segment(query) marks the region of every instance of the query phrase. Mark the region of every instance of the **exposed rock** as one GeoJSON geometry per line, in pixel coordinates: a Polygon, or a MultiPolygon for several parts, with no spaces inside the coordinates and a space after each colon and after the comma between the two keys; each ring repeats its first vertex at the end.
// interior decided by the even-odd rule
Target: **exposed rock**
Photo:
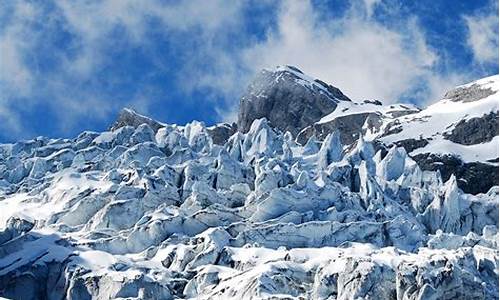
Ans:
{"type": "Polygon", "coordinates": [[[456,176],[458,185],[464,192],[473,194],[484,193],[490,190],[491,187],[498,185],[499,180],[498,173],[498,166],[490,164],[477,162],[465,163],[457,157],[449,155],[420,154],[413,157],[422,170],[427,170],[434,171],[439,170],[443,180],[448,180],[452,174],[456,176]]]}
{"type": "Polygon", "coordinates": [[[495,91],[490,88],[485,88],[478,84],[473,84],[471,85],[458,87],[452,90],[447,92],[444,96],[445,99],[449,99],[454,102],[473,102],[478,100],[483,99],[491,95],[495,94],[495,91]]]}
{"type": "Polygon", "coordinates": [[[207,128],[207,130],[214,143],[218,145],[224,145],[231,136],[237,131],[237,127],[236,123],[229,124],[227,123],[221,123],[223,124],[218,124],[214,126],[207,128]]]}
{"type": "Polygon", "coordinates": [[[472,118],[467,120],[463,120],[456,124],[451,133],[444,133],[445,138],[462,145],[472,145],[491,141],[496,136],[499,134],[499,114],[497,110],[496,112],[491,112],[478,118],[472,118]]]}
{"type": "Polygon", "coordinates": [[[113,131],[119,128],[125,126],[131,126],[135,128],[142,124],[147,124],[156,132],[159,128],[164,127],[164,125],[148,117],[139,114],[133,110],[129,108],[124,108],[119,114],[118,118],[115,122],[109,129],[113,131]]]}
{"type": "Polygon", "coordinates": [[[399,147],[403,147],[408,153],[410,153],[416,149],[424,147],[429,144],[429,141],[425,139],[404,139],[406,140],[401,140],[393,143],[399,147]]]}
{"type": "Polygon", "coordinates": [[[330,132],[339,132],[343,144],[348,145],[358,140],[360,135],[363,134],[363,127],[368,117],[380,119],[379,115],[375,113],[363,113],[359,114],[355,114],[337,118],[330,122],[324,123],[316,123],[305,128],[298,134],[296,140],[303,145],[312,135],[316,136],[319,140],[323,140],[330,132]]]}
{"type": "Polygon", "coordinates": [[[326,84],[320,81],[315,81],[305,75],[297,69],[292,67],[280,67],[275,70],[263,70],[259,74],[249,86],[246,92],[242,97],[240,101],[240,108],[238,118],[238,130],[242,132],[247,132],[254,119],[267,118],[273,126],[284,132],[289,130],[294,136],[301,130],[307,126],[312,124],[325,115],[333,111],[339,101],[351,101],[341,91],[334,87],[326,84]]]}

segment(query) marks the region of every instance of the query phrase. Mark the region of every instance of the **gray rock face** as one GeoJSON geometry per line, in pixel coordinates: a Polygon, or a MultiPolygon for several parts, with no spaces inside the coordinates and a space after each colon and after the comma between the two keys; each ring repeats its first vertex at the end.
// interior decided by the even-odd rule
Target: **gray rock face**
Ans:
{"type": "Polygon", "coordinates": [[[452,175],[457,177],[458,186],[465,192],[473,194],[484,193],[488,192],[492,187],[498,185],[499,180],[498,173],[498,165],[477,162],[465,163],[460,159],[451,155],[420,154],[413,157],[422,170],[439,171],[443,179],[446,180],[452,175]]]}
{"type": "Polygon", "coordinates": [[[360,113],[336,118],[333,121],[325,123],[316,123],[307,127],[299,132],[296,139],[300,144],[305,144],[310,137],[314,136],[320,140],[323,140],[330,132],[339,131],[342,143],[347,145],[353,143],[358,140],[361,134],[363,134],[363,126],[368,118],[374,122],[381,119],[380,115],[375,113],[360,113]]]}
{"type": "Polygon", "coordinates": [[[496,112],[491,112],[480,117],[460,121],[453,129],[450,133],[445,134],[445,138],[459,144],[466,145],[472,145],[491,141],[496,136],[499,134],[499,114],[497,110],[496,112]]]}
{"type": "Polygon", "coordinates": [[[237,126],[235,123],[231,124],[226,123],[223,123],[207,128],[207,130],[214,143],[218,145],[222,145],[226,143],[230,136],[231,137],[237,130],[237,126]]]}
{"type": "Polygon", "coordinates": [[[164,127],[164,125],[148,117],[139,114],[133,110],[128,108],[124,108],[119,114],[118,118],[115,122],[111,127],[110,130],[115,130],[122,127],[127,126],[131,126],[135,128],[142,124],[147,124],[156,132],[159,128],[164,127]]]}
{"type": "Polygon", "coordinates": [[[299,143],[303,144],[313,135],[321,141],[329,132],[338,131],[344,144],[351,144],[359,139],[360,135],[365,135],[381,131],[384,124],[397,118],[403,116],[414,114],[421,110],[416,107],[399,104],[383,106],[380,101],[373,101],[365,100],[361,103],[357,102],[344,103],[340,103],[334,112],[334,117],[326,116],[327,121],[322,120],[310,125],[299,132],[296,139],[299,143]]]}
{"type": "Polygon", "coordinates": [[[444,96],[445,99],[449,99],[455,102],[462,102],[464,103],[469,102],[473,102],[478,100],[483,99],[491,95],[495,94],[495,91],[490,88],[486,88],[486,89],[482,87],[478,84],[474,84],[467,86],[463,87],[459,87],[447,92],[444,96]]]}
{"type": "Polygon", "coordinates": [[[293,67],[282,67],[272,71],[266,70],[261,71],[255,79],[249,86],[246,92],[240,100],[240,108],[238,118],[238,130],[242,132],[247,132],[254,120],[262,118],[267,118],[273,126],[284,132],[289,131],[295,136],[301,130],[307,126],[312,124],[335,109],[338,101],[349,101],[351,100],[338,89],[321,81],[311,79],[305,75],[299,70],[293,67]]]}
{"type": "Polygon", "coordinates": [[[429,141],[425,139],[404,139],[406,140],[401,140],[394,143],[399,147],[403,147],[409,153],[419,148],[425,147],[425,146],[429,144],[429,141]]]}

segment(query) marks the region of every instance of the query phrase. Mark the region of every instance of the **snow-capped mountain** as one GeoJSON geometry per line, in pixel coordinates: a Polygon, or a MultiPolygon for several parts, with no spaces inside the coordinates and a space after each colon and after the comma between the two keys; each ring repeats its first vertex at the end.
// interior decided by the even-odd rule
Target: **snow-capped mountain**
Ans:
{"type": "MultiPolygon", "coordinates": [[[[498,103],[500,99],[500,75],[491,76],[456,88],[445,95],[443,99],[422,110],[410,104],[398,104],[384,105],[378,100],[357,102],[349,100],[340,90],[327,84],[321,85],[322,81],[309,77],[294,67],[278,67],[273,70],[264,70],[249,87],[248,91],[242,98],[238,124],[247,124],[258,118],[267,117],[273,126],[283,131],[290,131],[299,143],[304,144],[312,137],[322,141],[330,132],[339,131],[343,144],[353,144],[362,134],[366,140],[374,141],[376,147],[386,150],[393,145],[401,146],[414,158],[423,170],[439,170],[446,181],[452,174],[457,177],[459,186],[462,190],[475,194],[487,191],[498,182],[498,103]],[[315,87],[319,85],[329,87],[330,93],[315,87]],[[324,101],[312,101],[303,99],[323,99],[324,101]],[[273,110],[281,110],[274,114],[273,110]]],[[[244,132],[247,127],[239,126],[240,130],[244,132]]]]}
{"type": "Polygon", "coordinates": [[[335,110],[338,103],[352,101],[338,89],[319,80],[311,78],[295,67],[287,66],[280,66],[274,69],[263,69],[249,86],[246,92],[241,98],[238,119],[238,129],[243,132],[248,131],[254,119],[265,118],[275,127],[284,132],[289,131],[295,136],[302,128],[320,119],[325,115],[335,110]]]}
{"type": "MultiPolygon", "coordinates": [[[[334,87],[311,79],[296,69],[283,67],[273,71],[264,71],[260,94],[254,83],[243,98],[238,125],[221,124],[209,127],[195,121],[184,126],[163,124],[126,108],[107,132],[85,132],[72,139],[39,138],[0,146],[0,296],[17,299],[498,299],[498,185],[476,195],[463,193],[454,174],[444,181],[440,172],[422,169],[405,148],[396,146],[419,121],[412,116],[442,119],[429,108],[422,110],[406,105],[384,106],[374,100],[355,104],[334,87]],[[284,119],[280,110],[285,100],[280,95],[289,100],[288,109],[311,115],[284,119]],[[346,131],[350,128],[361,129],[355,138],[346,131]],[[332,131],[321,130],[322,124],[330,124],[332,131]],[[306,143],[297,142],[308,131],[306,143]]],[[[411,136],[429,140],[425,147],[457,133],[463,125],[482,116],[483,107],[465,118],[447,119],[456,126],[437,131],[441,136],[423,130],[411,136]]],[[[443,103],[470,93],[467,86],[458,92],[452,92],[443,103]]],[[[487,101],[497,92],[473,101],[452,102],[456,106],[487,101]]],[[[468,143],[479,139],[466,133],[468,143]]]]}
{"type": "Polygon", "coordinates": [[[377,138],[385,144],[403,146],[419,164],[421,168],[428,170],[439,170],[446,179],[453,174],[459,178],[459,186],[464,190],[472,193],[485,192],[492,186],[498,184],[498,147],[499,143],[498,134],[499,123],[500,75],[495,75],[459,87],[447,93],[443,99],[417,113],[399,117],[382,125],[377,138]]]}

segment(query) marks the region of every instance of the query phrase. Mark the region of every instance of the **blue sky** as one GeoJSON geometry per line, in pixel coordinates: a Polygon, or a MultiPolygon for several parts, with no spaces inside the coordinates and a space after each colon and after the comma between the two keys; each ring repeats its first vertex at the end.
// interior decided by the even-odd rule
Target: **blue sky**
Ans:
{"type": "Polygon", "coordinates": [[[498,2],[489,0],[463,1],[445,0],[399,1],[385,0],[333,1],[252,1],[193,0],[189,1],[134,1],[130,0],[86,1],[57,0],[9,1],[0,1],[0,141],[5,142],[42,135],[52,137],[72,137],[84,130],[104,130],[111,124],[122,107],[131,107],[142,113],[165,122],[183,124],[194,119],[210,124],[234,119],[239,97],[254,74],[262,68],[283,64],[295,65],[307,73],[337,86],[353,99],[378,99],[386,103],[410,102],[423,106],[440,98],[446,89],[459,84],[498,73],[498,2]]]}

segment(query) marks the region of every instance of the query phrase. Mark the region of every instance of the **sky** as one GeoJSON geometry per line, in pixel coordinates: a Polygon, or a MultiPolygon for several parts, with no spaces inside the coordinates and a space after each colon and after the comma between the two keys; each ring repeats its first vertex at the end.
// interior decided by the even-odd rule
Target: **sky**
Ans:
{"type": "Polygon", "coordinates": [[[41,136],[70,138],[85,130],[102,131],[108,128],[123,107],[129,107],[163,122],[183,124],[197,119],[209,125],[224,121],[234,121],[240,97],[257,72],[263,69],[285,64],[296,66],[306,73],[338,87],[353,100],[376,99],[385,103],[408,102],[423,106],[436,101],[451,87],[498,73],[498,2],[489,0],[460,1],[452,0],[373,0],[233,1],[211,0],[170,1],[156,0],[145,1],[123,0],[93,1],[53,0],[0,0],[0,143],[41,136]]]}

